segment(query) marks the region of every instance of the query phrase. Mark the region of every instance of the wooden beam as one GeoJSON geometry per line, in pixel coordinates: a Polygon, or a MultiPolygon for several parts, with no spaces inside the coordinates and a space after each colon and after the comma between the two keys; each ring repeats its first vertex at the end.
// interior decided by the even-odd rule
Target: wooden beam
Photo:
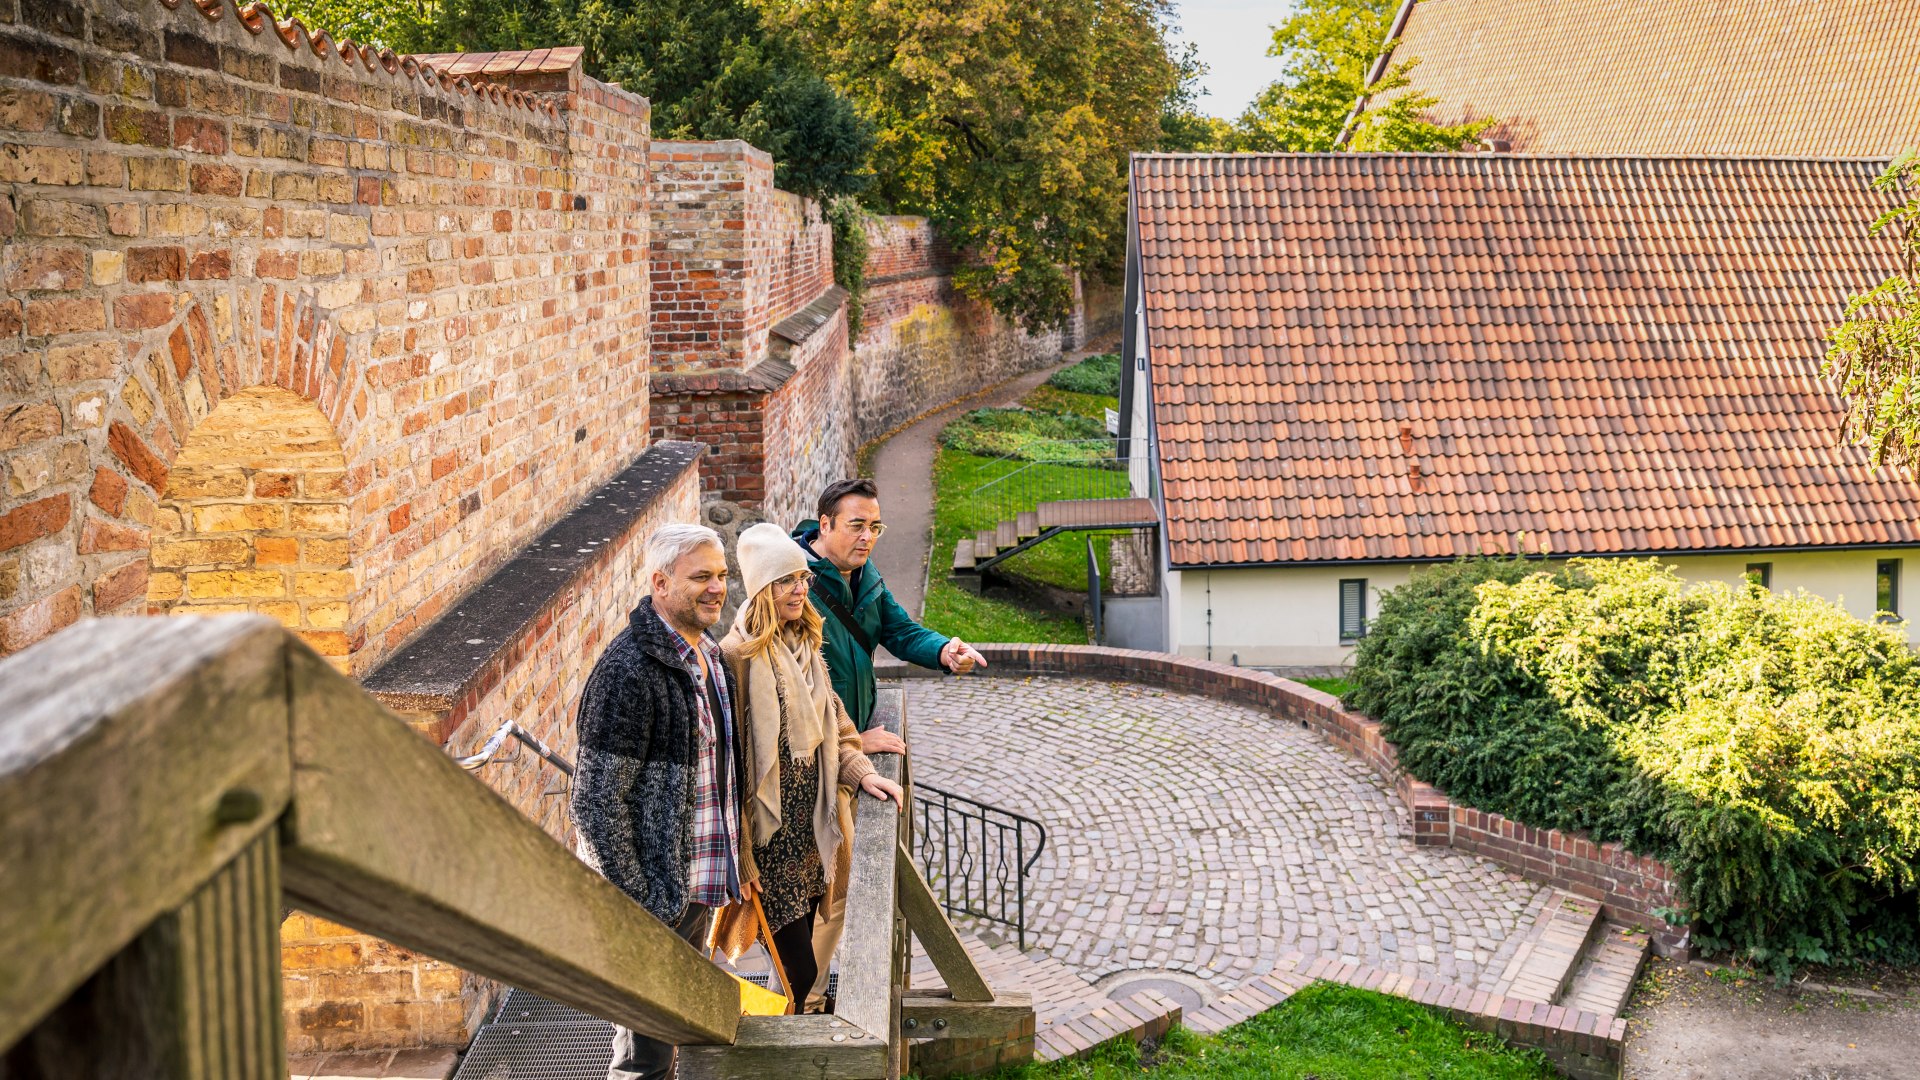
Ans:
{"type": "Polygon", "coordinates": [[[946,994],[927,991],[909,991],[902,999],[902,1036],[907,1039],[942,1038],[978,1038],[1003,1039],[1025,1026],[1030,1032],[1035,1014],[1031,994],[1026,991],[1007,990],[984,1002],[958,1001],[946,994]]]}
{"type": "MultiPolygon", "coordinates": [[[[895,1029],[895,1001],[893,995],[896,877],[895,864],[901,827],[901,810],[891,802],[883,802],[862,793],[856,795],[854,846],[845,915],[847,931],[840,946],[840,975],[835,1014],[885,1042],[895,1029]]],[[[895,688],[878,691],[873,723],[898,734],[902,726],[903,693],[895,688]]],[[[877,754],[873,759],[878,773],[895,782],[901,777],[901,756],[894,754],[877,754]]]]}
{"type": "Polygon", "coordinates": [[[990,1002],[995,996],[965,949],[908,850],[901,845],[897,850],[898,902],[909,928],[925,947],[929,958],[955,1000],[966,1002],[990,1002]]]}
{"type": "Polygon", "coordinates": [[[183,904],[275,822],[288,803],[292,776],[287,731],[286,633],[270,619],[251,615],[204,618],[89,620],[0,662],[0,933],[0,1047],[11,1046],[154,922],[183,904]]]}
{"type": "Polygon", "coordinates": [[[281,1012],[278,925],[282,914],[274,832],[268,829],[177,910],[162,916],[68,997],[0,1059],[0,1075],[31,1077],[87,1077],[93,1080],[285,1080],[286,1062],[281,1012]]]}
{"type": "Polygon", "coordinates": [[[679,1051],[677,1077],[681,1080],[787,1080],[803,1076],[809,1080],[877,1080],[885,1076],[888,1043],[837,1017],[815,1014],[773,1017],[743,1017],[733,1046],[682,1046],[679,1051]]]}
{"type": "Polygon", "coordinates": [[[292,681],[294,806],[284,852],[285,890],[302,908],[504,982],[536,992],[653,1037],[676,1043],[732,1043],[739,1021],[739,993],[733,980],[497,795],[302,645],[289,638],[287,667],[292,681]]]}

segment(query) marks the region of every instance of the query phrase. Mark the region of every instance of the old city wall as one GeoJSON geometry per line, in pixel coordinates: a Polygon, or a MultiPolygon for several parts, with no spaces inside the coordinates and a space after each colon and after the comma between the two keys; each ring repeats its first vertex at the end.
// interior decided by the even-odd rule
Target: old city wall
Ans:
{"type": "MultiPolygon", "coordinates": [[[[569,709],[598,645],[622,623],[638,577],[638,537],[656,523],[697,513],[696,448],[648,444],[646,101],[568,71],[551,73],[542,96],[473,85],[222,5],[0,0],[0,592],[0,654],[19,650],[88,615],[247,610],[273,615],[436,737],[464,751],[509,715],[567,751],[569,709]]],[[[362,935],[296,914],[284,927],[289,1044],[294,1051],[463,1041],[488,989],[460,972],[362,935]]],[[[553,773],[523,755],[480,774],[558,835],[566,831],[553,773]]]]}
{"type": "Polygon", "coordinates": [[[1120,323],[1118,290],[1088,287],[1065,330],[1036,335],[1022,332],[981,304],[962,296],[951,283],[954,256],[923,217],[882,217],[869,224],[868,290],[860,340],[850,348],[844,292],[832,284],[831,231],[816,204],[774,189],[772,159],[741,142],[661,142],[651,153],[655,205],[651,240],[654,343],[653,436],[707,443],[701,474],[709,522],[729,532],[760,518],[791,524],[810,515],[814,497],[825,483],[851,473],[857,448],[916,417],[1005,379],[1053,362],[1065,351],[1112,335],[1120,323]]]}

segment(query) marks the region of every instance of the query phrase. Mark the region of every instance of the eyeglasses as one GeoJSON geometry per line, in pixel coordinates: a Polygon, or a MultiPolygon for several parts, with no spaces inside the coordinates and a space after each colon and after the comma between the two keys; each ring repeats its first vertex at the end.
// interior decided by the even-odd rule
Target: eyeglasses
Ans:
{"type": "Polygon", "coordinates": [[[776,592],[803,592],[809,589],[816,576],[812,572],[803,571],[777,580],[772,584],[776,592]]]}
{"type": "Polygon", "coordinates": [[[881,521],[868,522],[862,519],[855,519],[842,523],[841,527],[852,532],[857,536],[870,533],[875,540],[884,536],[887,526],[881,521]]]}

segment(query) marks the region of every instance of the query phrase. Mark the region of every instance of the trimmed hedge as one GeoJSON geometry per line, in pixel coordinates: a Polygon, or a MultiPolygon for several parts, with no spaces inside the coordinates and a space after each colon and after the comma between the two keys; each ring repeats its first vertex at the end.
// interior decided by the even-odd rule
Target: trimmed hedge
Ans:
{"type": "Polygon", "coordinates": [[[1112,456],[1112,448],[1092,441],[1108,439],[1103,421],[1071,414],[1037,411],[1024,408],[984,408],[971,411],[945,426],[939,440],[947,448],[988,457],[1038,458],[1047,460],[1095,462],[1112,456]],[[1084,445],[1072,445],[1073,440],[1089,441],[1084,445]]]}
{"type": "Polygon", "coordinates": [[[1782,974],[1803,963],[1920,959],[1920,663],[1898,628],[1854,619],[1835,604],[1804,593],[1778,594],[1753,585],[1687,585],[1655,560],[1574,560],[1558,570],[1491,558],[1427,569],[1387,595],[1357,654],[1348,705],[1378,717],[1409,771],[1461,801],[1535,826],[1583,830],[1669,864],[1688,903],[1671,918],[1694,923],[1701,947],[1754,961],[1782,974]]]}
{"type": "Polygon", "coordinates": [[[1054,373],[1047,381],[1046,385],[1078,393],[1117,397],[1120,392],[1120,356],[1116,353],[1090,355],[1074,364],[1054,373]]]}

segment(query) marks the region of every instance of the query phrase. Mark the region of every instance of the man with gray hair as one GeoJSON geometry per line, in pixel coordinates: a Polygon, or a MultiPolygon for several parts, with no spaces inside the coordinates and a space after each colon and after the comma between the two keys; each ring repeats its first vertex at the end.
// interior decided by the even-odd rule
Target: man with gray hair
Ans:
{"type": "MultiPolygon", "coordinates": [[[[708,631],[720,618],[726,595],[727,568],[720,536],[702,525],[674,524],[657,529],[645,545],[645,577],[650,591],[600,657],[586,683],[577,714],[579,758],[570,807],[583,857],[623,891],[697,947],[706,943],[714,912],[740,896],[740,816],[748,769],[732,703],[736,690],[717,643],[708,631]]],[[[674,1047],[616,1026],[608,1080],[665,1080],[673,1071],[674,1047]]]]}

